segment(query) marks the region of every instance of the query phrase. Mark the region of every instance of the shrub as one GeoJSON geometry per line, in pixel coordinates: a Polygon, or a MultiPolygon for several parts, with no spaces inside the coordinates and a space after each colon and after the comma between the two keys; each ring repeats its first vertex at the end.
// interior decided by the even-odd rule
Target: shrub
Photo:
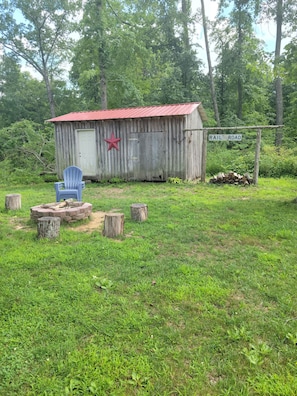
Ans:
{"type": "MultiPolygon", "coordinates": [[[[254,152],[252,149],[248,150],[228,149],[222,145],[221,147],[209,151],[207,159],[207,175],[214,175],[220,172],[226,172],[233,171],[241,174],[248,173],[253,173],[254,167],[254,152]]],[[[278,178],[284,176],[297,176],[297,148],[283,148],[277,149],[273,146],[263,146],[260,155],[259,176],[264,177],[273,177],[278,178]]]]}
{"type": "Polygon", "coordinates": [[[297,176],[297,166],[296,149],[289,149],[281,148],[278,150],[272,146],[265,146],[262,151],[260,161],[259,174],[263,177],[270,177],[293,176],[297,176]]]}

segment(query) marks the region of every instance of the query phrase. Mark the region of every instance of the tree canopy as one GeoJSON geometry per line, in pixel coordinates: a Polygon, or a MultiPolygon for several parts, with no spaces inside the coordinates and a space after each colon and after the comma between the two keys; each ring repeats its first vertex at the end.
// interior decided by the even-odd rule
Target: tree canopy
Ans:
{"type": "Polygon", "coordinates": [[[190,0],[141,0],[137,2],[130,0],[33,0],[0,0],[0,42],[2,46],[0,65],[0,129],[24,119],[34,122],[41,123],[50,117],[72,111],[194,101],[203,101],[211,126],[220,118],[222,125],[260,124],[274,124],[280,120],[280,110],[284,113],[283,119],[293,136],[295,129],[296,74],[294,65],[296,50],[296,40],[292,40],[281,54],[276,49],[274,59],[254,33],[257,21],[272,20],[282,33],[278,40],[296,29],[296,5],[294,1],[273,0],[266,2],[259,0],[225,0],[217,1],[219,11],[215,23],[207,21],[209,43],[213,49],[211,70],[207,70],[203,64],[198,46],[198,37],[202,28],[201,10],[192,10],[190,0]],[[28,64],[37,74],[31,75],[23,69],[28,64]],[[217,103],[217,117],[214,110],[214,95],[217,103]]]}

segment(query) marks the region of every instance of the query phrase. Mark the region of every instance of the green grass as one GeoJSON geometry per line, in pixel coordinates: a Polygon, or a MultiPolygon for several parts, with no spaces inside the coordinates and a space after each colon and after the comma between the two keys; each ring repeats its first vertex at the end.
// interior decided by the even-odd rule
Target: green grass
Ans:
{"type": "Polygon", "coordinates": [[[297,270],[296,226],[297,222],[297,185],[295,179],[260,179],[257,187],[220,186],[204,184],[137,183],[89,184],[83,194],[84,201],[93,203],[93,211],[107,211],[117,209],[125,214],[125,237],[113,240],[102,236],[100,229],[90,232],[80,232],[67,225],[61,225],[60,235],[56,240],[38,239],[36,225],[30,222],[30,207],[55,200],[53,184],[29,186],[0,187],[0,200],[3,204],[0,219],[0,314],[0,395],[62,395],[181,395],[185,396],[240,395],[292,396],[297,394],[297,270]],[[149,212],[148,221],[135,224],[130,218],[130,205],[137,202],[147,203],[149,212]],[[5,194],[21,193],[22,209],[14,212],[4,210],[5,194]]]}

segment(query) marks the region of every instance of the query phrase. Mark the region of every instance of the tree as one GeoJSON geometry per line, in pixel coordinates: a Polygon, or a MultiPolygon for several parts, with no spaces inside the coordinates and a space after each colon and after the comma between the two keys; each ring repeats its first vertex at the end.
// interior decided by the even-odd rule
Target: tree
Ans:
{"type": "Polygon", "coordinates": [[[21,72],[21,68],[15,56],[8,56],[4,55],[0,62],[0,128],[6,127],[15,122],[25,119],[33,121],[37,123],[43,123],[45,119],[50,117],[44,82],[39,81],[35,79],[27,72],[21,72]]]}
{"type": "Polygon", "coordinates": [[[215,118],[217,126],[220,127],[221,125],[220,118],[217,101],[215,86],[213,72],[212,63],[210,53],[210,49],[208,35],[207,21],[206,17],[205,12],[204,0],[201,0],[201,10],[203,25],[204,34],[206,51],[208,66],[210,83],[211,93],[212,100],[215,118]]]}
{"type": "Polygon", "coordinates": [[[194,19],[191,14],[190,1],[182,1],[182,7],[179,9],[179,2],[175,0],[164,2],[159,2],[159,11],[156,16],[156,31],[158,35],[153,49],[161,52],[161,63],[168,64],[170,73],[163,81],[162,92],[170,94],[166,97],[163,96],[162,102],[167,103],[179,101],[194,101],[200,99],[200,85],[202,77],[201,68],[201,63],[198,59],[193,42],[193,35],[189,35],[194,28],[193,23],[194,19]],[[170,97],[171,86],[175,87],[176,84],[176,89],[172,91],[178,93],[178,97],[170,97]]]}
{"type": "MultiPolygon", "coordinates": [[[[268,1],[262,1],[262,15],[269,19],[273,18],[276,24],[276,36],[274,56],[273,65],[274,63],[275,102],[276,108],[275,106],[276,117],[275,121],[277,125],[283,125],[283,94],[281,61],[282,61],[281,51],[282,39],[290,34],[290,33],[295,32],[297,25],[297,5],[295,0],[270,0],[268,1]]],[[[277,147],[281,146],[283,137],[282,129],[277,129],[275,140],[275,143],[277,147]]]]}
{"type": "MultiPolygon", "coordinates": [[[[277,0],[276,11],[276,38],[275,47],[274,66],[275,80],[276,102],[276,125],[283,125],[283,97],[282,80],[279,71],[279,67],[281,52],[282,31],[283,25],[283,0],[277,0]]],[[[276,136],[276,140],[275,142],[276,146],[281,146],[282,142],[282,130],[277,128],[276,136]]]]}
{"type": "Polygon", "coordinates": [[[213,32],[218,58],[218,64],[216,68],[216,78],[218,90],[218,99],[222,124],[227,125],[242,124],[249,124],[261,121],[265,123],[269,121],[268,115],[270,114],[269,108],[268,87],[271,81],[271,72],[267,60],[267,56],[260,41],[255,36],[253,29],[253,21],[258,12],[258,3],[253,1],[237,0],[228,17],[224,14],[224,8],[230,5],[228,1],[221,2],[220,16],[213,32]]]}
{"type": "Polygon", "coordinates": [[[4,163],[8,164],[10,172],[20,169],[27,172],[34,172],[37,174],[41,171],[54,171],[54,159],[55,152],[54,148],[53,127],[52,125],[41,125],[25,120],[13,124],[6,128],[2,128],[0,131],[0,164],[4,163]]]}
{"type": "Polygon", "coordinates": [[[70,21],[71,17],[75,12],[78,4],[77,1],[63,0],[0,0],[0,41],[6,50],[10,52],[27,63],[41,75],[45,85],[52,118],[55,116],[55,105],[52,87],[52,82],[55,76],[61,73],[61,65],[65,55],[69,49],[69,35],[71,32],[71,25],[70,21]]]}
{"type": "Polygon", "coordinates": [[[106,71],[108,59],[108,55],[106,31],[104,16],[104,12],[105,2],[104,0],[95,0],[95,4],[96,8],[95,16],[98,24],[98,56],[99,74],[100,86],[101,108],[106,110],[108,105],[107,98],[107,80],[106,71]]]}
{"type": "Polygon", "coordinates": [[[97,2],[88,1],[85,5],[84,15],[80,25],[81,36],[74,50],[73,65],[71,73],[71,80],[78,87],[82,94],[82,101],[86,101],[88,107],[95,108],[99,104],[103,107],[102,100],[101,77],[103,72],[108,99],[108,107],[117,107],[159,103],[172,103],[199,99],[198,95],[201,76],[199,70],[200,64],[197,60],[191,38],[192,20],[189,0],[183,1],[180,9],[177,1],[142,0],[137,2],[130,0],[106,0],[101,3],[101,26],[104,26],[104,33],[100,34],[97,2]]]}
{"type": "Polygon", "coordinates": [[[97,106],[100,100],[102,110],[108,107],[107,81],[108,79],[107,74],[109,54],[109,42],[111,38],[109,34],[110,28],[107,28],[106,17],[106,0],[89,0],[85,2],[83,13],[83,18],[78,26],[79,28],[80,37],[74,49],[73,65],[72,72],[72,81],[76,81],[84,90],[87,86],[87,90],[91,89],[89,96],[94,98],[94,102],[97,106]]]}
{"type": "Polygon", "coordinates": [[[244,77],[242,72],[245,68],[244,59],[244,53],[246,45],[246,41],[250,39],[253,35],[252,30],[253,17],[257,16],[259,9],[259,0],[254,0],[250,1],[244,0],[236,0],[232,1],[228,0],[221,0],[219,8],[220,16],[220,20],[222,21],[226,20],[225,13],[225,9],[233,5],[228,20],[228,25],[226,28],[228,31],[231,27],[230,33],[234,31],[233,38],[232,51],[234,55],[233,58],[233,62],[234,78],[236,78],[237,96],[237,115],[238,119],[242,120],[243,116],[244,88],[244,77]]]}
{"type": "Polygon", "coordinates": [[[297,110],[297,40],[293,39],[285,48],[281,58],[281,61],[279,65],[282,71],[283,81],[284,99],[285,107],[284,116],[285,124],[290,136],[296,141],[297,110]]]}

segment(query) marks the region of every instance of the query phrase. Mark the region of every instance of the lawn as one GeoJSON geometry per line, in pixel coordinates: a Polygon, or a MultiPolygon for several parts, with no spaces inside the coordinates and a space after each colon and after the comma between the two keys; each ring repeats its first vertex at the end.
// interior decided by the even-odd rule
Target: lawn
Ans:
{"type": "Polygon", "coordinates": [[[231,185],[148,183],[88,184],[83,193],[83,201],[93,203],[93,212],[116,210],[125,214],[124,236],[116,239],[103,237],[100,226],[88,229],[88,220],[83,221],[84,231],[76,225],[61,225],[60,235],[56,240],[38,239],[36,225],[30,221],[30,206],[54,201],[53,184],[0,187],[1,216],[0,221],[0,313],[0,395],[53,395],[111,395],[194,396],[228,395],[295,396],[297,392],[297,232],[297,184],[295,179],[260,179],[258,186],[242,187],[231,185]],[[149,220],[141,223],[134,223],[129,216],[131,203],[147,203],[149,220]],[[4,209],[5,195],[20,192],[22,199],[22,210],[8,211],[4,209]]]}

